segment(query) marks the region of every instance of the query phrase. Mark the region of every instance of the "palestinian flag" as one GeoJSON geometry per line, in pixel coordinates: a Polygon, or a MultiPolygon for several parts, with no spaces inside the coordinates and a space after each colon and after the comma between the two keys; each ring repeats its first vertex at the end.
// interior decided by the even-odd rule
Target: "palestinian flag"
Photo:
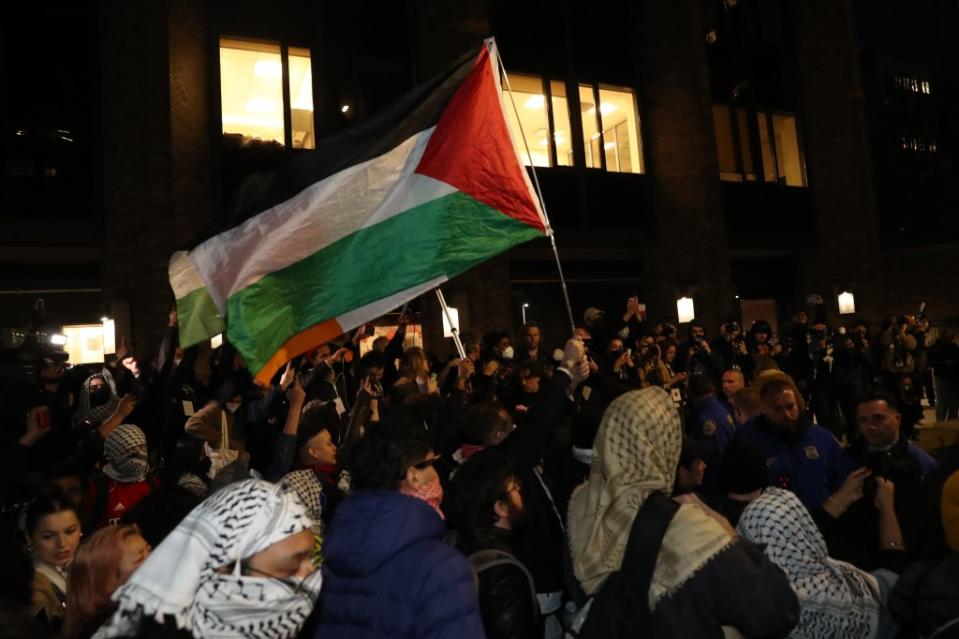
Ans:
{"type": "Polygon", "coordinates": [[[328,140],[271,176],[255,178],[241,189],[240,199],[254,202],[243,223],[171,257],[170,278],[177,300],[182,345],[189,346],[222,331],[222,318],[226,319],[227,334],[259,381],[266,382],[291,358],[400,306],[511,246],[545,235],[547,225],[525,170],[517,157],[505,115],[495,43],[488,40],[478,55],[412,93],[366,123],[328,140]]]}

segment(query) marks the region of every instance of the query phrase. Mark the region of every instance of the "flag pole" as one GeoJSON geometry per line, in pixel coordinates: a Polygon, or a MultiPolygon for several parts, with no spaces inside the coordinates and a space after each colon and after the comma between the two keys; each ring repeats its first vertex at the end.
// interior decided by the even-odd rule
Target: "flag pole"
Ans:
{"type": "Polygon", "coordinates": [[[461,359],[466,359],[466,354],[460,338],[458,329],[452,320],[450,313],[441,289],[438,286],[435,290],[440,304],[447,320],[450,326],[452,335],[456,348],[461,359]]]}
{"type": "Polygon", "coordinates": [[[506,84],[506,88],[518,123],[531,170],[535,189],[542,213],[546,223],[546,234],[550,241],[558,272],[571,330],[571,335],[575,335],[575,323],[566,282],[560,260],[555,238],[555,233],[550,223],[538,178],[528,143],[523,129],[519,112],[515,102],[506,70],[495,41],[495,37],[486,40],[487,45],[495,56],[506,84]]]}

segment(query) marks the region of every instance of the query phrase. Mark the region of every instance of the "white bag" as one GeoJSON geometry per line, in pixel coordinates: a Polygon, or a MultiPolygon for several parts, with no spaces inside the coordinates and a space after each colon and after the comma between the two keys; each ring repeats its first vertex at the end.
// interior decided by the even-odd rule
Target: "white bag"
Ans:
{"type": "Polygon", "coordinates": [[[239,452],[229,448],[229,428],[225,409],[221,409],[221,435],[220,444],[217,449],[212,448],[208,442],[204,442],[204,449],[205,453],[212,463],[207,474],[210,479],[213,479],[222,468],[238,459],[239,452]]]}

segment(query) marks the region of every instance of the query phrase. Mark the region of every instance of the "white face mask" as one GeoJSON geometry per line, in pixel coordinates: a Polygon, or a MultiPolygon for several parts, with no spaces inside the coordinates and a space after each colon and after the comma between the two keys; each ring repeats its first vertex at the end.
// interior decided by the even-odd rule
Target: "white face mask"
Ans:
{"type": "Polygon", "coordinates": [[[227,402],[224,407],[231,415],[235,414],[243,401],[238,401],[236,402],[227,402]]]}
{"type": "Polygon", "coordinates": [[[501,355],[503,359],[509,360],[513,359],[514,354],[514,350],[512,346],[508,346],[502,350],[501,355]]]}

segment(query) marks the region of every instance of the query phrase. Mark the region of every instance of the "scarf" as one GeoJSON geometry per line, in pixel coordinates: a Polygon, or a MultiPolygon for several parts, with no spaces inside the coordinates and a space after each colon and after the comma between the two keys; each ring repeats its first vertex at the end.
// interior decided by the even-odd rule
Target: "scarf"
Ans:
{"type": "Polygon", "coordinates": [[[297,494],[306,507],[309,515],[313,520],[312,530],[315,536],[322,534],[321,523],[321,517],[323,502],[323,492],[322,485],[313,469],[304,469],[291,472],[284,476],[282,481],[290,486],[297,494]]]}
{"type": "Polygon", "coordinates": [[[878,584],[875,577],[847,563],[829,558],[826,544],[805,507],[793,493],[777,488],[770,488],[746,508],[736,528],[745,539],[766,545],[765,551],[771,560],[784,571],[800,602],[800,621],[789,637],[797,639],[850,638],[872,638],[877,631],[880,611],[878,584]]]}
{"type": "Polygon", "coordinates": [[[147,444],[146,436],[141,429],[134,425],[128,424],[122,424],[109,434],[104,443],[105,456],[108,462],[103,469],[104,474],[118,482],[127,483],[135,483],[145,480],[148,469],[148,459],[145,451],[147,444]]]}
{"type": "Polygon", "coordinates": [[[318,569],[302,582],[299,589],[280,579],[240,575],[240,562],[280,541],[309,528],[313,523],[304,504],[290,486],[257,480],[246,480],[223,488],[195,508],[171,533],[113,596],[120,607],[93,637],[97,639],[137,635],[143,618],[149,616],[160,622],[164,616],[172,617],[178,628],[189,630],[197,639],[220,639],[246,637],[256,639],[279,639],[295,636],[308,616],[320,591],[322,574],[318,569]],[[229,567],[229,575],[217,571],[221,567],[229,567]]]}
{"type": "MultiPolygon", "coordinates": [[[[680,454],[682,437],[679,415],[669,395],[658,386],[625,393],[611,403],[604,414],[594,442],[594,452],[588,481],[576,489],[569,504],[568,526],[574,571],[587,594],[594,594],[609,575],[620,568],[634,519],[645,500],[655,492],[671,493],[680,454]]],[[[687,504],[680,507],[667,529],[655,567],[649,595],[651,611],[663,597],[674,593],[709,560],[732,543],[734,537],[697,505],[687,504]]]]}
{"type": "Polygon", "coordinates": [[[90,422],[94,428],[98,427],[109,417],[114,413],[119,403],[119,398],[116,393],[116,387],[112,375],[108,370],[105,369],[101,372],[90,376],[84,382],[79,395],[78,404],[73,417],[73,424],[75,428],[85,421],[90,422]],[[91,406],[90,400],[91,382],[95,379],[102,379],[110,390],[110,399],[105,403],[98,406],[91,406]]]}
{"type": "Polygon", "coordinates": [[[417,488],[408,488],[399,490],[401,493],[421,500],[427,504],[438,514],[441,519],[445,521],[445,515],[440,507],[443,497],[443,487],[437,475],[434,480],[417,488]]]}

